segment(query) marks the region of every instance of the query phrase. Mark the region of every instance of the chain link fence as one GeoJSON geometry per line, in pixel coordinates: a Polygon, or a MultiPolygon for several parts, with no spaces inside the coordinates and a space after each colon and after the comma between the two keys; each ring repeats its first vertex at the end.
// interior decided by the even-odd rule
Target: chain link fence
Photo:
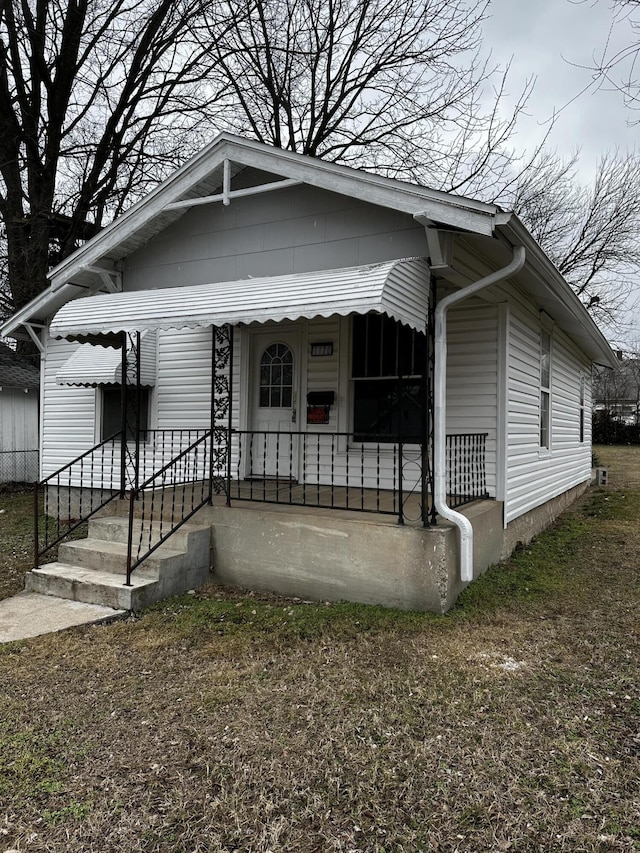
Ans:
{"type": "Polygon", "coordinates": [[[39,456],[37,448],[36,450],[22,450],[0,451],[0,483],[33,483],[38,479],[39,467],[39,456]]]}

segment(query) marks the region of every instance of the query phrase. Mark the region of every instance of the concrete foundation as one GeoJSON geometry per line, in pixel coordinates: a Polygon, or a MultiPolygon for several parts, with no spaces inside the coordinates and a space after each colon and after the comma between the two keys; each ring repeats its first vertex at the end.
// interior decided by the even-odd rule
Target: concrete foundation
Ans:
{"type": "MultiPolygon", "coordinates": [[[[219,583],[315,600],[350,601],[442,613],[450,608],[465,585],[458,580],[457,529],[445,522],[429,528],[397,524],[395,520],[375,515],[250,504],[240,507],[219,507],[203,510],[198,516],[198,523],[211,523],[213,576],[219,583]]],[[[478,575],[499,558],[502,535],[502,504],[483,500],[466,509],[478,534],[475,539],[475,562],[478,575]]]]}
{"type": "MultiPolygon", "coordinates": [[[[88,539],[60,545],[60,561],[28,574],[27,589],[123,609],[138,609],[168,595],[175,594],[204,582],[212,565],[214,579],[222,584],[313,600],[348,601],[443,613],[453,605],[466,584],[459,580],[459,532],[454,525],[441,521],[431,529],[411,524],[399,525],[394,517],[379,514],[249,502],[203,508],[195,515],[196,531],[184,527],[143,564],[135,574],[134,587],[123,587],[122,573],[126,554],[127,518],[111,515],[128,511],[126,503],[115,501],[103,510],[103,517],[90,522],[88,539]]],[[[509,555],[518,544],[526,544],[551,523],[586,490],[586,482],[511,522],[505,530],[502,502],[480,500],[463,508],[474,529],[474,578],[509,555]]]]}
{"type": "MultiPolygon", "coordinates": [[[[241,506],[206,508],[198,515],[198,522],[211,524],[213,577],[222,584],[314,600],[348,601],[443,613],[453,605],[466,584],[459,580],[458,530],[445,521],[432,528],[396,524],[395,519],[367,514],[259,504],[245,504],[241,506]]],[[[464,514],[471,520],[474,531],[474,577],[481,575],[489,566],[507,558],[518,544],[528,542],[551,523],[586,490],[586,482],[516,520],[504,530],[502,502],[479,501],[464,508],[464,514]]]]}
{"type": "Polygon", "coordinates": [[[589,485],[589,481],[585,482],[565,492],[542,505],[510,522],[504,532],[503,544],[500,555],[500,560],[506,560],[518,545],[527,545],[536,536],[548,527],[581,496],[585,493],[589,485]]]}

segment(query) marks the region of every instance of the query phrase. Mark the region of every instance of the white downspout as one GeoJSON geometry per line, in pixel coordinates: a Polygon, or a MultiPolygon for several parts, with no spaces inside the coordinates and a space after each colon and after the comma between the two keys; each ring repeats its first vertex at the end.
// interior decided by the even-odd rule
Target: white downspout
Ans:
{"type": "Polygon", "coordinates": [[[447,335],[446,318],[449,307],[506,278],[520,270],[525,263],[525,249],[521,245],[513,248],[513,260],[506,266],[444,298],[437,305],[435,311],[435,329],[434,352],[435,357],[434,378],[434,497],[435,507],[440,516],[456,525],[460,532],[460,577],[463,582],[473,581],[473,529],[470,521],[466,516],[450,508],[446,502],[446,387],[447,335]]]}

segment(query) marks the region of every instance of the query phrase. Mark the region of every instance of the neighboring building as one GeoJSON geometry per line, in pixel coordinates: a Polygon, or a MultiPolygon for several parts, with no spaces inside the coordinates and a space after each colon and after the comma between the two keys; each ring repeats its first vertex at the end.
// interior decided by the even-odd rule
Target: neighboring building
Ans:
{"type": "MultiPolygon", "coordinates": [[[[52,271],[50,288],[6,323],[3,334],[41,334],[43,396],[41,475],[49,478],[45,500],[63,516],[87,515],[107,497],[139,489],[135,541],[129,549],[129,569],[180,521],[215,494],[214,505],[195,514],[212,532],[213,575],[222,582],[319,599],[344,599],[446,611],[468,581],[542,529],[589,484],[591,465],[591,365],[614,365],[615,357],[584,307],[516,216],[492,205],[389,179],[223,134],[165,182],[52,271]],[[120,393],[123,368],[134,392],[123,407],[120,393]],[[128,412],[127,443],[121,444],[122,411],[128,412]],[[158,532],[158,516],[171,517],[158,532]]],[[[48,570],[62,589],[65,567],[48,570]]],[[[79,597],[84,578],[67,585],[79,597]]],[[[141,602],[161,594],[159,587],[142,595],[141,602]]],[[[195,582],[192,574],[173,589],[195,582]]]]}
{"type": "Polygon", "coordinates": [[[38,477],[38,444],[39,370],[24,359],[19,357],[16,352],[4,343],[0,343],[0,483],[13,482],[33,482],[38,477]]]}
{"type": "Polygon", "coordinates": [[[617,351],[617,363],[613,369],[600,367],[595,369],[593,380],[594,412],[605,412],[612,417],[628,425],[640,425],[640,359],[634,356],[625,357],[623,351],[617,351]]]}

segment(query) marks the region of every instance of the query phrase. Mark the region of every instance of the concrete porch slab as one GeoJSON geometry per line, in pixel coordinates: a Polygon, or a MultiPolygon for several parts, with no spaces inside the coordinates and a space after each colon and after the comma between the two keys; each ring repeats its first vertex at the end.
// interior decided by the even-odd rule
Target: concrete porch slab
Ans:
{"type": "Polygon", "coordinates": [[[10,598],[0,601],[0,643],[6,643],[55,632],[79,625],[88,625],[120,618],[125,615],[126,611],[30,592],[24,592],[10,598]]]}

